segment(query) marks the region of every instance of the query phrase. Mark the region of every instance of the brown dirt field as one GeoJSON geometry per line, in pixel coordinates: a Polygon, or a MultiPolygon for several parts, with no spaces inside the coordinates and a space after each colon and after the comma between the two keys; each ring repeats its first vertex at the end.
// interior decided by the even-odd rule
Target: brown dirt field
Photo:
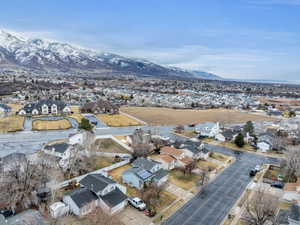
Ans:
{"type": "Polygon", "coordinates": [[[0,133],[12,132],[19,131],[23,130],[24,118],[25,117],[17,116],[9,116],[11,117],[0,118],[0,133]]]}
{"type": "Polygon", "coordinates": [[[207,110],[182,110],[166,108],[144,107],[122,107],[122,111],[138,118],[146,122],[151,125],[177,125],[181,124],[183,125],[187,124],[207,122],[209,121],[213,122],[234,123],[241,123],[249,121],[272,121],[276,119],[267,116],[263,116],[240,112],[236,110],[217,109],[207,110]]]}
{"type": "Polygon", "coordinates": [[[43,130],[63,130],[68,129],[72,127],[70,123],[67,119],[61,119],[63,120],[52,121],[38,120],[34,120],[32,124],[32,130],[40,131],[43,130]]]}

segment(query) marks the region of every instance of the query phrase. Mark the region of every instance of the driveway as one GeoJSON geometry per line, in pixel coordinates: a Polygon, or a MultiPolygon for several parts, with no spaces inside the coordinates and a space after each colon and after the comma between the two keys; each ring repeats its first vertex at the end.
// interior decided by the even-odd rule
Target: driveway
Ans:
{"type": "Polygon", "coordinates": [[[95,124],[96,124],[96,128],[105,128],[108,126],[100,120],[95,116],[92,114],[84,114],[84,115],[88,120],[89,118],[90,123],[95,124]]]}
{"type": "Polygon", "coordinates": [[[119,215],[120,220],[126,225],[148,225],[152,223],[152,222],[151,218],[146,216],[144,213],[144,212],[139,211],[131,206],[127,206],[125,210],[122,211],[119,215]]]}
{"type": "MultiPolygon", "coordinates": [[[[220,224],[229,212],[241,195],[251,181],[251,179],[248,174],[250,169],[254,168],[258,164],[279,162],[275,159],[270,159],[252,154],[248,153],[242,153],[234,163],[223,171],[216,179],[207,185],[203,192],[199,193],[174,214],[169,219],[162,224],[167,225],[216,225],[220,224]]],[[[207,147],[212,151],[219,152],[235,156],[234,151],[221,147],[217,147],[208,145],[207,147]]]]}

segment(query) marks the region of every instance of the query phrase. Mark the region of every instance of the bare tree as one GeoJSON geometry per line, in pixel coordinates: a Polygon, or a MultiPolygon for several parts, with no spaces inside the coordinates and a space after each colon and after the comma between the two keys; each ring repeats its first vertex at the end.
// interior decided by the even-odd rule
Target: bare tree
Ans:
{"type": "Polygon", "coordinates": [[[268,194],[267,190],[263,189],[264,188],[259,187],[255,192],[251,199],[246,200],[245,212],[245,216],[244,214],[243,219],[248,225],[264,225],[268,224],[275,225],[276,223],[276,214],[279,203],[279,202],[278,198],[269,194],[268,194]]]}
{"type": "Polygon", "coordinates": [[[37,201],[36,192],[40,187],[44,186],[48,179],[45,169],[40,165],[36,165],[32,164],[28,159],[26,162],[22,162],[22,164],[16,161],[14,167],[2,172],[1,177],[0,187],[1,191],[1,196],[0,198],[5,200],[10,203],[10,208],[14,209],[18,208],[25,209],[33,205],[37,205],[37,201]]]}
{"type": "Polygon", "coordinates": [[[295,178],[296,177],[300,176],[300,148],[293,146],[289,146],[287,150],[285,151],[285,155],[286,161],[285,159],[284,164],[287,169],[287,181],[290,182],[290,180],[295,178]]]}
{"type": "Polygon", "coordinates": [[[203,187],[204,186],[208,183],[209,179],[209,170],[205,168],[203,169],[201,169],[199,174],[200,176],[198,184],[203,187]]]}
{"type": "Polygon", "coordinates": [[[137,144],[132,146],[134,153],[133,152],[134,157],[147,157],[154,148],[152,144],[137,144]]]}
{"type": "Polygon", "coordinates": [[[99,208],[97,208],[92,214],[89,218],[90,218],[89,224],[92,225],[122,225],[122,224],[118,218],[118,217],[109,215],[99,208]]]}

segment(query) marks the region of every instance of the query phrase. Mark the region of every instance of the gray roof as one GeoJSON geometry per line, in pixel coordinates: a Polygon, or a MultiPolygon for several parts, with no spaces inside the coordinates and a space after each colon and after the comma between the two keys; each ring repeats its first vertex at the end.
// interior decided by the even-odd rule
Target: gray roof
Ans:
{"type": "Polygon", "coordinates": [[[131,168],[127,170],[122,173],[125,174],[132,173],[141,180],[144,181],[146,181],[153,178],[153,174],[150,172],[142,168],[131,168]]]}
{"type": "Polygon", "coordinates": [[[57,144],[49,145],[45,146],[46,151],[47,150],[52,150],[53,148],[55,152],[63,153],[68,149],[69,145],[70,144],[64,143],[59,143],[57,144]]]}
{"type": "Polygon", "coordinates": [[[114,184],[117,183],[109,178],[102,176],[104,175],[98,174],[91,174],[89,175],[88,175],[81,180],[80,181],[79,183],[83,186],[98,194],[100,192],[104,189],[110,184],[114,184]]]}
{"type": "Polygon", "coordinates": [[[205,130],[206,132],[207,129],[210,130],[216,125],[216,123],[210,122],[204,122],[206,123],[201,123],[196,125],[196,128],[200,130],[205,130]]]}
{"type": "Polygon", "coordinates": [[[298,205],[294,204],[290,207],[290,211],[289,218],[293,220],[298,221],[300,222],[300,207],[298,205]]]}
{"type": "Polygon", "coordinates": [[[133,168],[134,167],[137,168],[141,168],[146,170],[151,171],[153,167],[160,163],[158,163],[152,160],[141,157],[137,159],[132,163],[133,168]]]}
{"type": "Polygon", "coordinates": [[[7,218],[7,223],[5,223],[3,224],[10,225],[43,225],[45,224],[44,220],[42,216],[38,211],[34,210],[26,210],[14,216],[7,218]]]}
{"type": "Polygon", "coordinates": [[[4,104],[0,104],[0,108],[1,108],[6,112],[11,112],[11,110],[12,110],[10,106],[4,104]]]}
{"type": "Polygon", "coordinates": [[[116,188],[116,189],[105,195],[106,196],[101,197],[104,202],[111,207],[113,207],[119,204],[124,201],[128,198],[119,188],[116,188]]]}
{"type": "Polygon", "coordinates": [[[206,153],[209,151],[207,148],[202,148],[200,147],[202,143],[201,142],[197,142],[189,140],[185,142],[179,146],[179,148],[184,149],[186,149],[190,151],[195,154],[197,154],[201,152],[206,153]]]}
{"type": "Polygon", "coordinates": [[[97,195],[92,192],[86,188],[80,188],[76,189],[72,192],[69,194],[68,194],[78,207],[81,208],[87,204],[98,199],[97,195]]]}
{"type": "Polygon", "coordinates": [[[227,139],[233,139],[233,137],[235,134],[236,133],[231,130],[227,129],[228,130],[224,130],[222,133],[223,136],[227,139]]]}
{"type": "Polygon", "coordinates": [[[56,106],[57,104],[57,109],[58,111],[62,111],[66,106],[66,104],[64,102],[55,100],[47,99],[49,100],[42,100],[36,103],[30,103],[24,106],[23,109],[24,111],[25,109],[26,113],[30,113],[35,109],[36,109],[40,112],[42,111],[42,107],[45,103],[48,107],[50,107],[55,104],[56,106]]]}

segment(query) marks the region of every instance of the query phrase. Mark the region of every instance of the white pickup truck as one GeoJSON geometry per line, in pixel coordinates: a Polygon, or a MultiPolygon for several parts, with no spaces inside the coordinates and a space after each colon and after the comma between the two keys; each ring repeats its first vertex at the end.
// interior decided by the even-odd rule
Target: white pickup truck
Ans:
{"type": "Polygon", "coordinates": [[[145,210],[146,209],[146,205],[140,198],[136,197],[132,198],[128,198],[128,200],[129,204],[136,208],[137,209],[141,211],[145,210]]]}

